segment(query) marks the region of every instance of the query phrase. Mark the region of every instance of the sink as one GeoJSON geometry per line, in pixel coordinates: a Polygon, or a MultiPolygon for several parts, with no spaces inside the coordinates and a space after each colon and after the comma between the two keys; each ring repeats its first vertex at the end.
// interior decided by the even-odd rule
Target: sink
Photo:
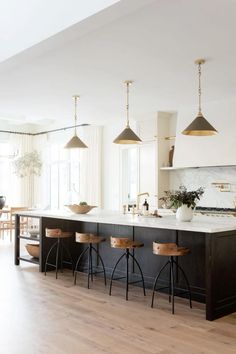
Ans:
{"type": "Polygon", "coordinates": [[[161,216],[151,215],[138,215],[138,217],[145,218],[158,218],[161,216]]]}

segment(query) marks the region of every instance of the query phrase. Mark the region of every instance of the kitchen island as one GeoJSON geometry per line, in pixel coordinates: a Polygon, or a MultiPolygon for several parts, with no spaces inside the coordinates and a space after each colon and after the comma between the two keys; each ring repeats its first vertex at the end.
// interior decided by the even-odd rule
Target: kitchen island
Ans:
{"type": "MultiPolygon", "coordinates": [[[[138,240],[144,243],[144,248],[135,251],[135,255],[141,266],[144,274],[146,287],[151,287],[155,276],[166,260],[165,257],[159,257],[152,254],[152,241],[167,242],[175,242],[181,246],[189,247],[192,251],[188,256],[179,258],[179,263],[184,269],[189,280],[193,299],[206,304],[206,320],[213,320],[235,311],[236,305],[236,218],[220,218],[204,216],[195,216],[192,222],[178,222],[174,216],[165,216],[161,218],[145,217],[129,214],[123,215],[117,212],[95,211],[85,215],[77,215],[64,211],[39,211],[18,212],[16,216],[15,245],[15,264],[19,265],[21,260],[29,260],[20,255],[20,238],[33,239],[25,235],[20,235],[20,217],[38,218],[39,222],[39,239],[40,247],[39,270],[43,271],[47,253],[52,241],[45,237],[45,228],[61,228],[66,231],[96,233],[108,240],[99,246],[99,251],[104,260],[106,271],[109,277],[115,261],[119,256],[119,250],[115,250],[110,247],[110,236],[129,237],[134,240],[138,240]]],[[[83,245],[77,244],[73,238],[69,241],[74,262],[83,249],[83,245]]],[[[185,290],[185,283],[181,275],[176,273],[177,288],[181,292],[185,290]]],[[[168,284],[169,275],[166,271],[160,281],[159,285],[164,286],[168,284]]],[[[138,275],[135,263],[132,267],[132,275],[135,281],[138,275]]],[[[122,263],[118,270],[122,276],[124,269],[122,263]]],[[[99,260],[94,260],[100,268],[99,260]]]]}

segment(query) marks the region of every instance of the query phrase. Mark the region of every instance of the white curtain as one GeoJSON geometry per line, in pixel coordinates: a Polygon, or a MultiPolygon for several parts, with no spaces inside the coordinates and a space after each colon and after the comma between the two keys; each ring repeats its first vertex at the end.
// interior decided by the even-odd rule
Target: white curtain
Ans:
{"type": "MultiPolygon", "coordinates": [[[[14,168],[12,167],[11,171],[12,171],[11,175],[12,185],[8,192],[9,196],[9,203],[14,206],[35,207],[40,206],[41,200],[41,195],[43,195],[43,191],[42,180],[41,176],[37,176],[33,175],[22,177],[17,177],[14,173],[14,168]]],[[[33,136],[26,135],[10,134],[10,145],[16,150],[18,150],[18,157],[21,157],[28,153],[32,152],[33,150],[37,150],[40,154],[43,162],[43,148],[48,137],[45,135],[33,137],[33,136]]],[[[42,174],[44,173],[44,169],[42,169],[42,174]]]]}
{"type": "Polygon", "coordinates": [[[32,206],[38,209],[44,208],[47,206],[48,202],[48,192],[49,194],[47,179],[47,151],[45,148],[48,144],[48,136],[49,135],[45,134],[44,135],[40,135],[36,136],[33,137],[33,146],[32,144],[33,150],[34,150],[38,151],[42,160],[42,167],[40,176],[35,176],[37,175],[32,176],[33,188],[33,202],[32,206]]]}
{"type": "MultiPolygon", "coordinates": [[[[33,205],[34,192],[33,187],[33,176],[27,176],[22,178],[19,177],[15,178],[15,182],[14,189],[15,195],[11,197],[11,204],[19,206],[28,207],[32,207],[33,205]]],[[[32,151],[33,145],[33,136],[26,135],[10,134],[10,144],[19,151],[19,157],[23,155],[32,151]]]]}
{"type": "Polygon", "coordinates": [[[0,133],[0,157],[1,155],[0,162],[0,195],[6,196],[6,205],[20,205],[20,186],[17,176],[13,173],[13,169],[12,162],[13,160],[10,156],[9,158],[6,156],[13,155],[18,150],[17,146],[12,146],[10,141],[12,136],[8,133],[0,133]]]}
{"type": "Polygon", "coordinates": [[[101,157],[102,135],[102,127],[98,126],[84,127],[81,136],[88,147],[88,149],[81,149],[81,153],[80,184],[80,191],[81,197],[91,205],[101,207],[101,157]]]}

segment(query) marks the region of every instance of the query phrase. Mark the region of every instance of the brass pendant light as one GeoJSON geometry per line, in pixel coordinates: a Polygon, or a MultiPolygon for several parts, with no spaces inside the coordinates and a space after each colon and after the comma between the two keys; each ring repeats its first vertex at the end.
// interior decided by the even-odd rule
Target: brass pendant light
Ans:
{"type": "Polygon", "coordinates": [[[128,80],[124,82],[126,84],[127,92],[127,102],[126,107],[127,119],[126,128],[122,131],[120,135],[116,137],[116,138],[113,142],[113,143],[120,144],[136,144],[141,142],[141,140],[133,131],[130,127],[129,122],[129,86],[134,82],[130,80],[128,80]]]}
{"type": "Polygon", "coordinates": [[[66,149],[79,148],[88,148],[86,144],[77,136],[77,132],[76,128],[77,124],[77,101],[79,98],[78,94],[77,96],[76,94],[74,97],[73,95],[75,106],[75,112],[74,117],[75,121],[74,128],[74,135],[65,146],[66,149]]]}
{"type": "Polygon", "coordinates": [[[201,109],[201,65],[205,63],[205,59],[199,59],[194,62],[198,65],[199,85],[198,91],[199,95],[199,109],[197,117],[193,120],[191,124],[181,133],[185,135],[198,136],[207,136],[216,135],[218,132],[204,117],[202,114],[201,109]]]}

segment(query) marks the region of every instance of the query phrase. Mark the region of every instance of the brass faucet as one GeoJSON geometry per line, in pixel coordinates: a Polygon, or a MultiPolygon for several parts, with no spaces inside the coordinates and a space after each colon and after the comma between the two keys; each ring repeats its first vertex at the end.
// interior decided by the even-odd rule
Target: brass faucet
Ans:
{"type": "Polygon", "coordinates": [[[145,196],[149,197],[149,193],[147,192],[142,192],[144,193],[139,193],[137,196],[137,201],[136,206],[138,212],[139,210],[140,196],[147,195],[145,196]]]}

